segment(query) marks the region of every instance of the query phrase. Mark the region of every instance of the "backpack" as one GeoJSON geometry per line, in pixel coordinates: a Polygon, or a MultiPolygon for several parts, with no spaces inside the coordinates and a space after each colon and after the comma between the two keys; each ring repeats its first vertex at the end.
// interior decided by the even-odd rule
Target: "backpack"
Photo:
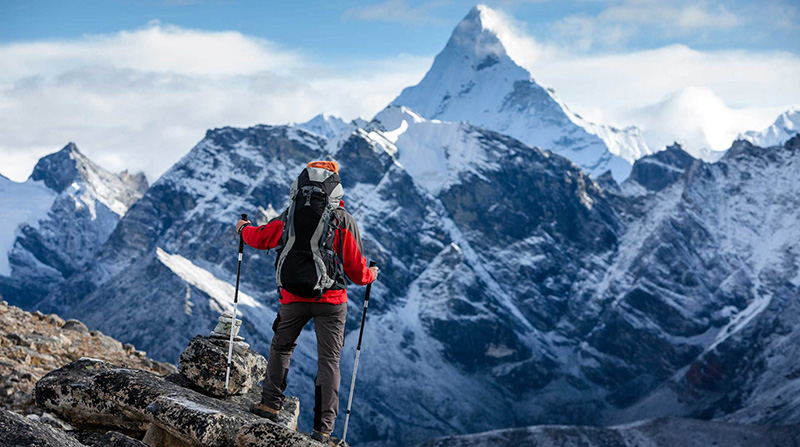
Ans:
{"type": "Polygon", "coordinates": [[[321,167],[306,167],[291,186],[289,209],[283,214],[284,224],[280,245],[277,249],[276,268],[276,277],[278,286],[299,297],[321,299],[323,291],[332,288],[346,288],[346,281],[341,257],[333,250],[334,239],[339,226],[335,211],[339,206],[343,191],[338,173],[321,167]]]}

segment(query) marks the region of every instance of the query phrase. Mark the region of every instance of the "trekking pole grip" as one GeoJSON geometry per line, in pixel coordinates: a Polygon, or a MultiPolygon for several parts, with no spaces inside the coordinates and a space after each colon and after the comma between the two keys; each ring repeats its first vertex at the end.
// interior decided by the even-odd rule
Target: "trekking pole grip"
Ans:
{"type": "MultiPolygon", "coordinates": [[[[240,229],[239,233],[240,237],[239,242],[239,260],[240,262],[242,258],[241,255],[243,253],[244,243],[242,233],[240,229]]],[[[241,215],[241,219],[245,221],[247,221],[247,214],[242,213],[241,215]]]]}
{"type": "MultiPolygon", "coordinates": [[[[372,283],[371,281],[369,284],[367,284],[365,296],[365,308],[366,306],[367,301],[368,302],[370,294],[372,283]]],[[[369,262],[369,267],[375,267],[377,262],[373,260],[369,262]]]]}

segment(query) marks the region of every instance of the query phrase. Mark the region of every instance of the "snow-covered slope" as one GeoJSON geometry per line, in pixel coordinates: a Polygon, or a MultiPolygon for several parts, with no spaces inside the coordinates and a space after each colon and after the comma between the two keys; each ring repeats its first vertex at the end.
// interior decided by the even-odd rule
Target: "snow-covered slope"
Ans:
{"type": "Polygon", "coordinates": [[[47,214],[57,194],[45,186],[43,182],[31,180],[19,183],[10,180],[0,174],[0,226],[0,275],[8,276],[12,273],[8,260],[8,254],[12,248],[16,237],[16,229],[23,224],[33,225],[47,214]]]}
{"type": "Polygon", "coordinates": [[[101,247],[130,205],[144,193],[148,185],[143,175],[113,174],[98,166],[81,153],[74,143],[69,143],[62,150],[40,159],[26,183],[15,183],[0,178],[0,201],[2,205],[3,245],[0,264],[0,291],[8,301],[21,306],[28,306],[48,293],[54,286],[81,269],[94,258],[95,251],[101,247]]]}
{"type": "Polygon", "coordinates": [[[596,177],[609,169],[619,182],[626,178],[634,161],[651,152],[637,128],[618,129],[588,122],[569,110],[551,89],[545,88],[536,83],[529,72],[514,61],[507,52],[502,37],[505,33],[504,27],[496,12],[480,4],[474,8],[457,26],[443,51],[436,56],[432,67],[419,84],[406,88],[392,103],[408,107],[423,117],[447,121],[464,121],[514,137],[529,145],[549,149],[568,158],[596,177]]]}
{"type": "Polygon", "coordinates": [[[738,447],[781,447],[795,445],[800,437],[800,426],[767,426],[743,425],[676,418],[664,418],[628,425],[609,427],[562,426],[538,426],[515,429],[499,430],[491,432],[437,439],[422,443],[418,447],[517,447],[524,446],[547,447],[706,447],[715,446],[738,447]]]}
{"type": "Polygon", "coordinates": [[[800,107],[793,107],[780,115],[772,125],[761,131],[749,131],[739,135],[739,139],[746,140],[757,146],[764,147],[768,147],[781,145],[792,137],[800,132],[800,107]]]}
{"type": "Polygon", "coordinates": [[[295,127],[298,127],[327,138],[332,138],[344,131],[348,127],[345,121],[335,116],[324,114],[318,114],[307,122],[294,124],[295,127]]]}
{"type": "MultiPolygon", "coordinates": [[[[155,357],[174,360],[192,336],[209,330],[222,306],[220,281],[234,281],[236,238],[231,224],[243,211],[262,224],[270,213],[286,206],[288,186],[309,159],[334,156],[341,164],[347,206],[360,223],[366,253],[382,265],[382,280],[373,288],[374,302],[365,340],[365,351],[360,383],[371,392],[359,398],[360,418],[352,420],[354,439],[404,446],[442,433],[491,429],[507,422],[499,410],[509,402],[503,389],[549,380],[538,364],[549,342],[530,321],[528,305],[516,301],[521,289],[508,286],[516,281],[497,272],[512,252],[536,249],[555,253],[554,245],[604,251],[613,247],[615,220],[599,189],[569,160],[525,145],[506,136],[465,124],[429,122],[419,119],[404,135],[379,120],[351,133],[331,155],[327,139],[294,126],[258,126],[247,129],[214,129],[183,159],[158,180],[125,215],[89,271],[75,275],[40,305],[41,309],[81,317],[89,325],[145,348],[155,357]],[[451,163],[428,179],[418,164],[427,161],[418,150],[444,150],[451,163]],[[481,419],[476,415],[492,401],[496,416],[481,419]],[[496,216],[490,220],[475,219],[476,213],[496,216]],[[490,253],[484,244],[499,236],[490,253]],[[405,411],[407,419],[390,416],[405,411]]],[[[247,251],[241,289],[255,304],[243,307],[247,340],[265,353],[272,333],[267,315],[276,308],[272,254],[247,251]]],[[[312,334],[304,332],[296,353],[290,388],[306,402],[312,401],[315,354],[312,334]]],[[[352,339],[358,321],[362,288],[352,287],[348,338],[352,339]]],[[[547,269],[581,261],[577,251],[549,261],[547,269]]],[[[391,114],[414,121],[411,111],[390,107],[382,117],[387,124],[391,114]]],[[[353,343],[348,340],[342,360],[345,377],[351,367],[353,343]]],[[[535,288],[532,279],[524,279],[519,287],[535,288]]],[[[305,421],[309,420],[311,405],[305,405],[305,421]]]]}
{"type": "MultiPolygon", "coordinates": [[[[639,281],[649,297],[661,297],[636,305],[670,309],[659,324],[674,341],[681,340],[690,362],[677,369],[651,394],[620,414],[622,419],[670,414],[682,414],[755,423],[800,422],[800,389],[796,359],[800,352],[797,326],[800,316],[800,180],[800,136],[795,136],[783,146],[761,148],[739,140],[718,163],[694,165],[683,179],[663,191],[664,198],[681,196],[675,203],[665,199],[651,214],[662,215],[658,239],[644,242],[635,262],[639,264],[628,281],[639,281]]],[[[620,337],[631,328],[622,332],[618,329],[603,335],[620,337]]],[[[644,323],[633,320],[628,325],[644,323]]]]}
{"type": "MultiPolygon", "coordinates": [[[[405,446],[436,436],[546,423],[598,424],[666,414],[782,422],[797,421],[792,370],[794,313],[800,283],[798,253],[798,137],[783,147],[757,148],[741,142],[715,165],[693,159],[676,146],[637,161],[633,176],[621,187],[600,187],[569,160],[474,125],[425,119],[405,107],[389,106],[370,123],[359,123],[331,140],[293,125],[214,129],[129,209],[87,270],[74,275],[39,305],[42,309],[80,318],[91,326],[148,350],[155,358],[174,361],[193,335],[210,331],[220,310],[228,306],[236,269],[236,238],[232,224],[243,211],[260,224],[285,207],[289,185],[308,160],[331,157],[340,162],[347,207],[361,225],[366,254],[382,266],[366,326],[359,386],[351,439],[366,445],[405,446]],[[763,411],[776,395],[786,396],[787,406],[763,411]]],[[[265,354],[271,337],[270,321],[275,311],[274,254],[247,249],[242,276],[244,331],[249,342],[265,354]]],[[[295,355],[288,387],[305,402],[312,402],[316,360],[313,333],[304,330],[295,355]]],[[[351,372],[363,289],[351,286],[343,378],[351,372]]],[[[309,424],[311,405],[304,405],[301,424],[309,424]]]]}

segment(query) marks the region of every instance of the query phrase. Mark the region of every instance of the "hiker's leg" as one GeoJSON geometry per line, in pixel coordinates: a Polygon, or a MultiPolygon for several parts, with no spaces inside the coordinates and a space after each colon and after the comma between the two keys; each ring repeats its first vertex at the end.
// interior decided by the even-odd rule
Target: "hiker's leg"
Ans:
{"type": "Polygon", "coordinates": [[[284,398],[283,392],[287,387],[286,379],[289,368],[291,355],[296,346],[296,341],[303,328],[312,316],[308,303],[290,303],[292,304],[281,305],[273,327],[274,334],[272,340],[269,353],[266,377],[262,384],[262,394],[261,403],[273,409],[280,409],[284,398]]]}
{"type": "Polygon", "coordinates": [[[315,381],[315,404],[314,429],[324,433],[332,433],[339,406],[340,371],[339,366],[340,355],[344,342],[347,304],[343,303],[338,305],[324,304],[319,304],[319,311],[315,312],[314,323],[318,348],[318,369],[315,381]]]}

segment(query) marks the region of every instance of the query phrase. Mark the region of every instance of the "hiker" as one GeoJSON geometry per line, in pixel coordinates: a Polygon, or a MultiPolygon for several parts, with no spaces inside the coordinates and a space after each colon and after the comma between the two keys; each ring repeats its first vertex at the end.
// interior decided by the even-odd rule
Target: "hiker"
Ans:
{"type": "Polygon", "coordinates": [[[274,336],[271,343],[261,401],[253,405],[251,412],[276,422],[284,398],[290,361],[297,339],[306,323],[313,318],[318,348],[318,367],[315,384],[314,424],[312,438],[327,444],[330,440],[338,410],[340,377],[339,360],[344,341],[347,303],[346,280],[363,286],[375,280],[378,273],[377,267],[368,267],[362,252],[362,243],[356,221],[344,208],[343,193],[336,161],[315,161],[308,164],[291,187],[290,205],[281,215],[258,227],[249,226],[249,221],[239,220],[235,226],[246,244],[257,249],[266,250],[277,247],[276,275],[280,293],[280,307],[273,325],[274,336]]]}

